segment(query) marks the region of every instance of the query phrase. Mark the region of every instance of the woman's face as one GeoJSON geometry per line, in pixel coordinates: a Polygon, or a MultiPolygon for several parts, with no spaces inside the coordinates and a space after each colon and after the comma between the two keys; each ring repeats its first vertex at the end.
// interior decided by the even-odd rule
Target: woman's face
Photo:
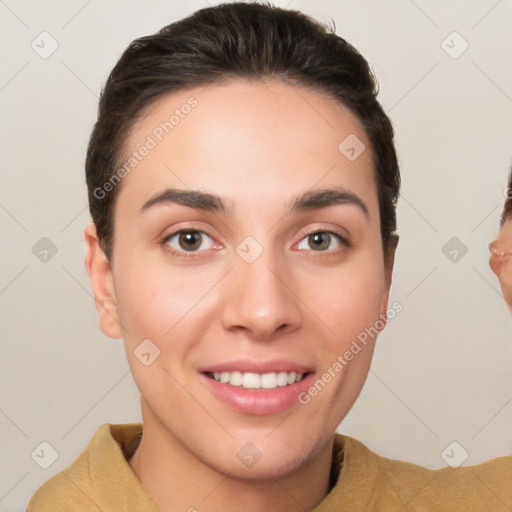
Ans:
{"type": "Polygon", "coordinates": [[[363,331],[384,325],[392,265],[384,267],[377,191],[370,145],[360,121],[339,103],[306,88],[277,81],[235,81],[173,93],[153,103],[133,129],[124,149],[128,165],[116,200],[111,285],[114,309],[100,311],[100,322],[106,335],[124,338],[129,364],[142,398],[144,429],[183,447],[200,461],[224,473],[249,478],[278,476],[297,468],[329,441],[337,427],[358,396],[367,375],[375,341],[370,334],[349,359],[343,355],[363,331]],[[252,467],[244,462],[246,457],[260,459],[252,467]]]}

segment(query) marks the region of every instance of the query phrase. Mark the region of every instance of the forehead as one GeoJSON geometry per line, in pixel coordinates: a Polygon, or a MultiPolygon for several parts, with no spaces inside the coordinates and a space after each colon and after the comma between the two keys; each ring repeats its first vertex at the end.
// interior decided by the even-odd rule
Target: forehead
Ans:
{"type": "Polygon", "coordinates": [[[121,196],[128,196],[131,204],[140,204],[165,186],[210,191],[226,198],[228,203],[249,202],[265,198],[288,203],[290,198],[316,186],[322,187],[341,186],[365,198],[371,214],[376,215],[376,185],[372,153],[362,124],[344,105],[326,95],[305,87],[276,80],[258,81],[232,80],[224,83],[198,87],[165,95],[148,106],[134,125],[124,147],[123,161],[127,161],[145,147],[151,147],[123,179],[121,196]]]}

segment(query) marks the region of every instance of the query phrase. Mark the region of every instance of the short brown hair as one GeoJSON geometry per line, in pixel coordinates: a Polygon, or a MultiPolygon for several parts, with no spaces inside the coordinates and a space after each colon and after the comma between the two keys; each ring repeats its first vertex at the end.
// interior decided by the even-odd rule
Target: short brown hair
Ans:
{"type": "Polygon", "coordinates": [[[348,107],[362,123],[371,144],[375,162],[383,247],[385,256],[396,243],[396,207],[400,185],[400,175],[394,143],[394,132],[390,121],[377,100],[378,87],[367,62],[353,46],[334,33],[334,28],[327,27],[300,12],[260,4],[236,2],[202,9],[188,17],[164,27],[155,34],[139,38],[130,43],[109,75],[99,101],[98,117],[89,141],[86,160],[86,173],[90,212],[105,254],[110,259],[113,240],[113,207],[118,187],[101,188],[107,181],[112,179],[121,161],[123,146],[137,117],[152,102],[168,93],[231,78],[259,78],[274,77],[296,84],[308,86],[325,93],[348,107]]]}

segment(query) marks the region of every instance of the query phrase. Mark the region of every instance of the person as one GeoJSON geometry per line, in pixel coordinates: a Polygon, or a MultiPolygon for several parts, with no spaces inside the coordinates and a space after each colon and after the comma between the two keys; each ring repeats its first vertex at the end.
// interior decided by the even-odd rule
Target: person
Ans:
{"type": "Polygon", "coordinates": [[[506,191],[506,197],[504,207],[500,219],[500,229],[496,239],[489,244],[490,253],[489,262],[491,270],[495,273],[498,278],[504,299],[509,308],[512,309],[512,269],[510,261],[510,257],[512,253],[512,168],[508,180],[508,185],[506,191]]]}
{"type": "Polygon", "coordinates": [[[434,470],[381,457],[353,438],[335,432],[357,398],[368,374],[376,339],[390,317],[399,313],[400,304],[388,304],[397,239],[395,210],[401,184],[392,125],[378,102],[376,83],[365,59],[345,39],[300,12],[251,3],[233,3],[205,8],[129,45],[111,72],[100,99],[98,117],[88,145],[86,172],[92,221],[85,229],[86,261],[103,334],[124,340],[128,362],[141,396],[142,424],[103,425],[77,461],[36,490],[27,511],[223,511],[498,510],[511,501],[512,457],[503,457],[475,466],[434,470]]]}

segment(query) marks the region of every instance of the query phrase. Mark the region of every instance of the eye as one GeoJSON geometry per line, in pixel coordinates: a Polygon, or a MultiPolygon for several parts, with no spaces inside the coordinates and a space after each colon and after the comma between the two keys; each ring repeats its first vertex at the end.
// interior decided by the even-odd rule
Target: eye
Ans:
{"type": "Polygon", "coordinates": [[[190,230],[186,231],[182,230],[171,234],[164,239],[163,243],[175,250],[190,252],[197,252],[213,248],[215,242],[206,233],[195,230],[190,230]]]}
{"type": "Polygon", "coordinates": [[[348,246],[347,241],[337,233],[326,231],[317,231],[309,234],[301,240],[297,246],[299,249],[303,249],[324,252],[328,250],[332,250],[344,245],[348,246]]]}

